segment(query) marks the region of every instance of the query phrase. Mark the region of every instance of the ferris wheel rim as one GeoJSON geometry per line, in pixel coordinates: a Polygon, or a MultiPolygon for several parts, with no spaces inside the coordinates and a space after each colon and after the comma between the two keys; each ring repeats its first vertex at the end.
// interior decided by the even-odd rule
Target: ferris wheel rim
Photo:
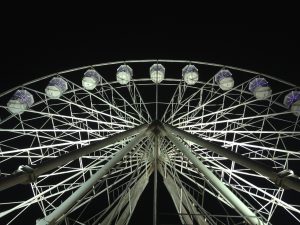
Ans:
{"type": "MultiPolygon", "coordinates": [[[[131,63],[147,63],[151,62],[158,63],[156,62],[177,63],[192,63],[197,65],[201,65],[212,66],[220,68],[226,67],[226,69],[230,69],[243,72],[254,75],[268,77],[274,80],[274,76],[272,76],[256,72],[235,67],[227,66],[220,64],[209,63],[196,61],[180,60],[172,60],[162,59],[160,60],[136,60],[120,61],[97,64],[96,64],[89,66],[78,67],[73,69],[65,70],[61,72],[51,74],[28,82],[21,86],[18,86],[3,93],[0,96],[1,97],[6,94],[21,87],[22,88],[27,85],[31,84],[35,82],[43,80],[56,75],[62,75],[77,71],[83,70],[86,69],[93,67],[94,68],[99,68],[105,66],[114,65],[118,65],[126,63],[130,64],[131,63]]],[[[183,79],[180,77],[182,79],[176,78],[165,78],[165,81],[173,81],[172,85],[175,85],[175,83],[181,84],[181,80],[184,86],[187,86],[191,88],[199,89],[199,87],[197,86],[190,86],[185,84],[183,79]]],[[[138,83],[144,81],[150,81],[152,80],[148,77],[149,78],[136,78],[132,79],[133,83],[138,83]]],[[[224,166],[224,172],[229,173],[233,173],[233,179],[236,179],[236,174],[233,172],[229,170],[229,166],[224,166]]],[[[278,82],[287,84],[293,88],[293,90],[296,86],[295,85],[288,82],[286,82],[280,79],[275,78],[278,82]]],[[[218,86],[214,84],[209,81],[206,82],[198,81],[198,84],[206,84],[210,86],[214,86],[216,87],[218,86]]],[[[214,162],[210,162],[213,166],[218,169],[222,168],[223,164],[222,163],[218,164],[213,161],[214,162]]],[[[66,94],[69,93],[68,94],[74,91],[74,96],[75,94],[76,96],[75,91],[79,91],[83,89],[80,87],[69,92],[67,90],[66,94]]],[[[143,103],[146,105],[149,104],[154,105],[158,101],[148,101],[143,103]]],[[[105,81],[106,84],[112,85],[117,84],[117,81],[108,81],[110,82],[105,81]]],[[[281,196],[276,199],[276,201],[280,202],[283,206],[285,202],[281,203],[281,196]]],[[[184,125],[184,123],[180,123],[183,129],[187,128],[188,125],[184,125]]],[[[222,135],[216,136],[216,140],[220,139],[221,143],[222,143],[221,137],[223,136],[222,135]]],[[[87,130],[84,131],[87,133],[91,132],[88,128],[82,128],[82,130],[87,129],[87,130]]],[[[209,99],[206,101],[213,101],[217,98],[215,97],[211,98],[213,99],[209,99]]],[[[224,122],[219,120],[220,117],[217,117],[217,121],[220,123],[224,122]]],[[[133,125],[137,125],[131,122],[133,121],[128,120],[127,122],[132,124],[133,125]]],[[[251,94],[248,90],[245,90],[244,93],[251,94]]],[[[207,122],[206,125],[214,124],[213,123],[213,122],[207,122]]],[[[153,86],[157,86],[154,82],[149,85],[153,86]]],[[[74,132],[79,129],[78,127],[74,127],[74,132]]],[[[111,133],[116,131],[114,130],[108,130],[108,134],[110,131],[111,133]]],[[[269,192],[266,191],[266,190],[262,190],[266,193],[266,197],[269,192]]],[[[78,86],[78,85],[74,83],[72,87],[74,87],[78,86]]],[[[281,114],[288,114],[292,112],[290,112],[285,112],[281,114]]],[[[265,159],[262,157],[268,158],[262,154],[262,155],[261,159],[265,159]]],[[[278,192],[280,196],[283,192],[281,193],[279,188],[278,192]]],[[[268,197],[273,196],[271,197],[275,197],[271,193],[268,197]]],[[[121,86],[120,88],[126,88],[126,84],[125,86],[121,86]]],[[[34,111],[28,110],[29,113],[32,113],[34,111]]],[[[234,106],[239,103],[235,102],[234,101],[234,106]]],[[[198,148],[197,150],[198,152],[202,149],[198,148]]],[[[202,116],[201,115],[196,118],[198,119],[202,116]]],[[[95,111],[95,110],[91,108],[91,111],[95,111]]],[[[118,87],[116,87],[116,90],[119,90],[118,87]]],[[[216,131],[218,131],[217,130],[210,132],[212,133],[216,131]]],[[[207,118],[211,120],[212,117],[207,118]]],[[[210,139],[210,141],[215,141],[212,139],[210,139]]],[[[263,146],[264,142],[260,144],[263,146]]],[[[249,156],[251,154],[250,150],[249,152],[249,156]]],[[[236,189],[236,191],[241,191],[238,189],[236,189]]],[[[263,199],[267,201],[268,198],[263,199]]],[[[245,105],[250,103],[246,102],[245,105]]],[[[41,93],[42,96],[45,93],[41,93]]],[[[226,93],[225,93],[221,95],[226,95],[226,93]]],[[[263,117],[266,117],[266,115],[263,115],[263,117]]],[[[29,133],[32,130],[28,130],[29,133]]],[[[227,133],[227,130],[223,131],[227,133]]],[[[238,133],[238,131],[236,132],[232,132],[234,133],[238,133]]],[[[44,180],[47,177],[43,177],[44,180]]],[[[166,103],[164,102],[159,102],[160,103],[166,103]]],[[[240,119],[234,119],[237,120],[242,120],[240,119]]],[[[252,131],[250,130],[250,128],[248,132],[252,131]]],[[[270,115],[268,112],[267,115],[270,115]]],[[[185,117],[188,119],[188,116],[185,117]]],[[[292,131],[289,132],[292,134],[292,131]]],[[[230,143],[227,144],[230,146],[230,143]]],[[[271,100],[275,102],[277,101],[271,100]]],[[[121,122],[118,126],[120,126],[121,122]]],[[[225,146],[225,142],[224,140],[224,144],[225,146]]],[[[52,175],[54,176],[54,172],[52,175]]],[[[237,178],[241,178],[243,177],[239,177],[237,178]]],[[[25,131],[25,129],[22,130],[25,131]]],[[[189,131],[192,132],[192,130],[189,131]]],[[[65,144],[68,145],[68,143],[65,144]]],[[[237,175],[239,175],[238,172],[237,175]]],[[[259,186],[256,187],[259,188],[259,186]]],[[[283,90],[286,91],[288,90],[283,90]]],[[[41,102],[43,101],[42,99],[41,102]]],[[[179,105],[182,103],[178,104],[179,105]]],[[[245,119],[244,117],[243,120],[245,119]]],[[[250,118],[245,118],[248,119],[250,118]]],[[[179,124],[174,124],[177,125],[179,124]]],[[[262,133],[264,132],[259,132],[262,133]]],[[[245,137],[247,136],[246,134],[245,137]]],[[[75,168],[74,171],[75,173],[75,168]]],[[[37,187],[38,189],[38,184],[37,187]]]]}
{"type": "Polygon", "coordinates": [[[40,77],[9,89],[5,91],[0,93],[0,97],[1,97],[13,91],[35,82],[49,78],[57,75],[61,75],[73,72],[91,68],[95,68],[113,65],[117,65],[129,63],[153,63],[157,62],[176,63],[191,63],[199,65],[211,66],[214,67],[231,69],[237,71],[243,72],[255,75],[259,75],[264,76],[269,78],[291,86],[294,88],[300,88],[300,86],[299,86],[295,84],[276,77],[276,76],[248,69],[246,69],[239,67],[222,64],[206,62],[206,61],[184,60],[161,59],[143,59],[139,60],[131,59],[133,60],[114,61],[94,64],[77,67],[56,72],[46,75],[44,75],[40,77]]]}

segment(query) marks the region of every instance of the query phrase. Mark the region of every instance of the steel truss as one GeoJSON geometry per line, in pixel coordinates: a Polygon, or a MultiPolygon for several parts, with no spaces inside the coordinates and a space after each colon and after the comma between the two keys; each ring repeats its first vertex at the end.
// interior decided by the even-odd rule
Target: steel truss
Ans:
{"type": "MultiPolygon", "coordinates": [[[[290,170],[296,168],[300,160],[298,148],[300,137],[299,117],[293,115],[282,103],[284,96],[292,90],[297,90],[296,86],[268,75],[233,67],[226,67],[237,74],[234,88],[225,92],[221,90],[210,75],[201,79],[193,86],[187,85],[183,79],[167,78],[160,84],[155,84],[148,78],[135,78],[123,87],[113,80],[108,80],[102,76],[95,90],[87,91],[78,84],[74,77],[81,77],[82,73],[88,66],[53,74],[25,84],[0,95],[0,164],[1,168],[0,191],[0,221],[6,224],[18,224],[30,209],[39,210],[35,217],[37,225],[56,224],[92,225],[101,224],[128,224],[139,199],[152,173],[154,180],[153,209],[153,224],[157,224],[157,206],[159,202],[157,186],[157,175],[163,176],[163,181],[173,201],[182,224],[216,225],[221,224],[276,224],[277,212],[284,213],[294,222],[300,222],[300,203],[296,201],[300,188],[299,177],[290,170]],[[9,114],[6,104],[7,97],[20,87],[34,94],[35,104],[23,114],[9,114]],[[248,89],[249,82],[256,77],[264,77],[272,83],[273,93],[268,100],[257,100],[248,89]],[[61,76],[68,84],[68,91],[59,99],[48,99],[42,88],[52,76],[61,76]],[[24,191],[24,195],[14,197],[11,193],[20,190],[24,191]],[[172,95],[164,96],[168,92],[161,92],[166,87],[172,95]],[[153,97],[146,96],[152,89],[153,97]]],[[[192,61],[158,60],[126,61],[133,67],[141,63],[146,64],[159,62],[167,65],[192,63],[201,68],[208,68],[207,73],[217,72],[223,65],[192,61]]],[[[101,68],[119,65],[125,62],[114,62],[91,66],[101,72],[101,68]]]]}

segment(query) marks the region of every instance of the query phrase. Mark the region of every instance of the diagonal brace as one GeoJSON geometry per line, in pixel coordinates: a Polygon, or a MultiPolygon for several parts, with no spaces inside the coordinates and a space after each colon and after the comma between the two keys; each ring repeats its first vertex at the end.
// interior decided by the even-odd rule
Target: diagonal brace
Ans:
{"type": "Polygon", "coordinates": [[[248,158],[235,152],[230,151],[220,146],[203,139],[167,124],[163,124],[164,128],[170,133],[172,133],[190,141],[218,154],[219,155],[227,158],[237,163],[258,173],[266,177],[267,177],[277,185],[284,188],[288,188],[293,189],[300,192],[300,179],[297,175],[293,175],[285,170],[278,173],[271,168],[261,163],[248,158]]]}
{"type": "Polygon", "coordinates": [[[50,214],[37,222],[37,225],[53,225],[60,221],[75,204],[79,200],[87,194],[90,189],[104,176],[108,173],[111,168],[112,168],[128,153],[147,135],[148,129],[147,132],[143,132],[139,134],[132,140],[122,149],[118,152],[99,170],[94,174],[84,183],[68,198],[50,214]]]}
{"type": "Polygon", "coordinates": [[[267,225],[257,217],[239,198],[221,181],[192,153],[192,151],[176,138],[175,135],[171,134],[168,130],[169,129],[163,130],[165,129],[161,128],[162,132],[164,132],[171,142],[173,142],[177,148],[179,150],[192,162],[195,167],[199,169],[199,170],[214,188],[219,191],[219,193],[223,196],[226,201],[230,203],[233,207],[249,224],[254,225],[267,225]]]}
{"type": "Polygon", "coordinates": [[[36,180],[37,177],[58,167],[66,164],[72,161],[77,159],[82,156],[89,154],[98,150],[105,147],[115,143],[123,139],[141,132],[146,130],[149,125],[145,124],[140,126],[139,126],[124,132],[116,134],[98,142],[89,145],[84,147],[70,152],[55,158],[49,160],[32,168],[28,167],[31,169],[30,173],[24,171],[20,171],[4,178],[0,179],[0,191],[1,191],[14,186],[18,184],[24,184],[29,183],[34,181],[33,176],[36,180]]]}

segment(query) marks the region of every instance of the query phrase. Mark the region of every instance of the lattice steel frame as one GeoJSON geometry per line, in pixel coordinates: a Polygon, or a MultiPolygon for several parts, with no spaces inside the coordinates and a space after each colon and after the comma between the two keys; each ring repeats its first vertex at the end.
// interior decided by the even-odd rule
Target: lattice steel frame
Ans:
{"type": "MultiPolygon", "coordinates": [[[[3,194],[8,193],[4,189],[18,183],[30,183],[33,196],[22,199],[0,202],[0,217],[12,224],[34,204],[38,204],[44,218],[36,224],[48,224],[48,221],[59,221],[68,224],[106,224],[112,222],[118,224],[127,224],[152,172],[161,174],[178,211],[182,223],[213,224],[239,224],[246,220],[251,224],[271,224],[273,215],[278,207],[282,208],[296,221],[300,222],[300,204],[286,202],[284,187],[299,190],[299,177],[287,173],[300,161],[297,146],[300,140],[299,117],[294,116],[282,103],[284,96],[291,91],[299,89],[295,85],[265,74],[233,67],[226,66],[239,81],[232,90],[224,92],[214,82],[212,73],[206,81],[200,79],[194,86],[186,85],[182,78],[166,78],[161,84],[153,84],[149,77],[133,79],[127,86],[121,86],[114,81],[109,81],[102,76],[99,84],[94,91],[87,91],[72,79],[91,67],[87,66],[60,72],[32,81],[8,91],[0,95],[0,133],[0,158],[1,174],[0,187],[3,194]],[[33,106],[21,115],[13,115],[8,112],[6,105],[7,97],[19,88],[27,90],[34,95],[35,102],[33,106]],[[266,100],[256,100],[248,90],[248,84],[254,77],[265,77],[274,87],[272,96],[266,100]],[[43,91],[44,86],[52,76],[61,76],[68,82],[68,91],[58,100],[48,99],[43,91]],[[161,135],[157,129],[150,126],[147,135],[137,135],[140,131],[138,126],[144,127],[156,118],[167,125],[169,131],[161,135]],[[212,196],[217,200],[225,215],[213,215],[206,207],[206,195],[212,196]],[[106,199],[97,212],[88,217],[83,217],[95,199],[106,199]],[[245,207],[245,212],[235,205],[236,201],[223,195],[220,186],[225,186],[245,207]],[[265,166],[263,171],[257,166],[248,166],[231,155],[240,155],[252,162],[260,162],[265,166]],[[232,154],[228,155],[217,152],[197,141],[200,137],[202,141],[207,141],[232,154]],[[159,93],[163,88],[172,88],[174,93],[169,100],[160,100],[159,93]],[[144,87],[151,87],[156,96],[151,101],[143,99],[144,87]],[[17,172],[11,176],[15,162],[19,165],[29,165],[33,170],[17,172]],[[196,166],[197,162],[210,171],[210,178],[196,166]],[[64,208],[73,192],[77,194],[76,201],[64,208]],[[217,178],[219,185],[211,185],[211,177],[217,178]],[[158,109],[165,109],[161,117],[157,118],[158,109]],[[172,127],[185,131],[188,135],[176,132],[172,127]],[[155,105],[155,117],[148,109],[155,105]],[[83,188],[94,176],[94,181],[88,187],[83,188]],[[194,153],[189,156],[182,154],[187,151],[194,153]],[[85,190],[79,196],[77,190],[85,190]],[[65,155],[74,154],[69,158],[65,155]]],[[[160,63],[185,65],[191,63],[199,67],[215,68],[216,73],[223,65],[192,61],[174,60],[125,61],[134,68],[134,64],[160,63]]],[[[96,69],[119,66],[125,62],[112,62],[103,64],[91,65],[96,69]]],[[[154,195],[154,210],[156,203],[156,195],[154,195]]]]}

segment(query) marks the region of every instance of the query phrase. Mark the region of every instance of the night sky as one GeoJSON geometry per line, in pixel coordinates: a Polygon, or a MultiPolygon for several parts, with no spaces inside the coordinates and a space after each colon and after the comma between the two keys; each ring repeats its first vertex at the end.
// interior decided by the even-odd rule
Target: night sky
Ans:
{"type": "MultiPolygon", "coordinates": [[[[205,61],[249,69],[276,76],[290,82],[300,85],[299,64],[299,40],[295,30],[282,23],[271,27],[267,24],[258,26],[243,24],[205,24],[196,20],[184,22],[178,17],[165,16],[160,18],[150,18],[145,23],[131,22],[124,24],[120,21],[115,23],[111,22],[107,23],[99,22],[96,27],[85,28],[82,24],[76,29],[67,27],[64,31],[48,25],[43,26],[27,24],[2,29],[1,56],[1,73],[0,92],[5,91],[13,87],[44,75],[75,67],[113,61],[137,59],[179,59],[205,61]]],[[[131,224],[152,224],[152,197],[153,184],[152,179],[137,206],[137,212],[133,218],[131,224]]],[[[174,208],[166,190],[163,186],[161,177],[159,177],[159,222],[176,224],[176,215],[163,215],[163,213],[175,213],[174,208]]]]}
{"type": "Polygon", "coordinates": [[[72,24],[57,28],[49,22],[43,26],[29,22],[18,26],[14,25],[2,28],[1,55],[2,80],[0,88],[5,90],[40,76],[70,68],[104,62],[134,59],[180,59],[212,62],[250,69],[276,76],[292,82],[297,82],[299,44],[297,31],[293,25],[287,25],[283,23],[258,25],[236,24],[205,24],[196,20],[184,22],[178,17],[170,17],[166,16],[139,23],[128,22],[124,24],[119,22],[99,23],[96,27],[89,25],[85,29],[82,23],[77,27],[72,24]]]}

